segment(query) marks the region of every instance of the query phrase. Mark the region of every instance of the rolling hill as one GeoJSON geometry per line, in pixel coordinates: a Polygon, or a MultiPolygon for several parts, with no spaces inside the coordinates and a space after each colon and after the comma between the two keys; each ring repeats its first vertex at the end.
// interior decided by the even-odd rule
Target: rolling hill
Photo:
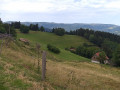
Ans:
{"type": "Polygon", "coordinates": [[[96,30],[97,32],[97,30],[100,31],[108,32],[118,34],[120,34],[120,26],[115,25],[111,24],[92,24],[78,23],[69,24],[61,23],[56,23],[42,22],[23,22],[21,23],[27,25],[34,24],[38,24],[40,26],[44,26],[46,28],[51,29],[60,27],[65,29],[66,31],[75,30],[80,28],[84,28],[96,30]]]}
{"type": "Polygon", "coordinates": [[[65,48],[70,48],[71,46],[75,47],[79,47],[77,46],[84,44],[82,43],[87,43],[91,45],[93,43],[91,43],[87,40],[85,38],[73,35],[65,35],[61,37],[62,36],[58,36],[52,33],[42,32],[36,31],[38,32],[34,31],[30,31],[30,32],[31,33],[27,34],[18,33],[18,39],[22,37],[22,38],[26,38],[26,39],[30,40],[31,43],[36,44],[38,42],[40,43],[42,47],[40,48],[47,50],[47,44],[51,44],[56,46],[57,47],[61,50],[61,53],[59,54],[55,54],[50,52],[53,56],[54,54],[54,58],[57,58],[59,60],[67,60],[71,61],[72,60],[76,60],[78,61],[82,59],[82,60],[86,60],[90,61],[89,60],[83,57],[81,57],[70,52],[65,50],[65,48]]]}
{"type": "MultiPolygon", "coordinates": [[[[74,30],[82,28],[88,29],[92,29],[96,31],[102,31],[116,34],[120,35],[120,26],[112,24],[99,24],[93,23],[89,24],[83,23],[61,23],[47,22],[22,22],[20,23],[28,26],[31,24],[38,24],[39,27],[44,26],[45,30],[49,32],[52,30],[50,29],[57,28],[63,28],[67,31],[74,30]]],[[[7,23],[16,22],[14,21],[7,21],[9,22],[4,22],[7,23]]]]}
{"type": "Polygon", "coordinates": [[[9,47],[4,46],[2,50],[2,52],[0,56],[0,90],[51,90],[119,90],[120,88],[120,68],[116,68],[105,65],[103,65],[95,64],[87,61],[90,61],[86,58],[81,57],[64,50],[65,47],[75,46],[75,47],[85,42],[89,44],[92,44],[85,39],[81,37],[76,36],[66,35],[62,37],[55,35],[51,33],[41,32],[33,32],[33,31],[28,34],[22,34],[18,31],[18,37],[17,37],[19,40],[20,37],[28,39],[30,41],[30,45],[26,45],[18,40],[13,42],[10,43],[9,47]],[[37,72],[37,64],[38,66],[36,51],[35,46],[36,42],[41,44],[41,50],[46,50],[47,52],[47,65],[46,70],[47,68],[46,75],[46,80],[44,81],[41,80],[41,75],[42,61],[40,56],[40,73],[37,72]],[[49,44],[47,43],[53,44],[60,48],[61,52],[62,51],[60,55],[57,55],[47,51],[46,44],[49,44]]]}

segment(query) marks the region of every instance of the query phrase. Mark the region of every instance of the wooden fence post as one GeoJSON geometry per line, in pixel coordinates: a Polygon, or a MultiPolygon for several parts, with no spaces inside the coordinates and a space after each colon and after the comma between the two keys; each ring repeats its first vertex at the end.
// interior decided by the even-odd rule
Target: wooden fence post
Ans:
{"type": "Polygon", "coordinates": [[[42,58],[42,80],[45,80],[46,66],[46,53],[47,52],[43,51],[42,58]]]}

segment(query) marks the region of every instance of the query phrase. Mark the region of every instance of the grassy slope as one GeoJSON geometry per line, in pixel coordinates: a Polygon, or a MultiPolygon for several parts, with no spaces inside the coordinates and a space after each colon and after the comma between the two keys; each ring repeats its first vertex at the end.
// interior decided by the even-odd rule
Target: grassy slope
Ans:
{"type": "Polygon", "coordinates": [[[47,64],[46,81],[41,81],[41,72],[39,75],[37,72],[37,59],[35,58],[32,58],[31,55],[32,55],[35,57],[36,57],[34,52],[30,50],[32,50],[32,47],[26,46],[23,44],[18,44],[19,46],[15,45],[17,44],[12,44],[10,48],[5,48],[4,46],[0,60],[0,90],[28,90],[37,90],[35,89],[44,90],[120,90],[120,69],[107,66],[102,66],[102,67],[98,64],[96,64],[88,62],[67,62],[69,61],[63,62],[58,62],[47,59],[47,64]]]}
{"type": "Polygon", "coordinates": [[[49,44],[55,45],[56,47],[60,48],[61,52],[61,53],[57,55],[58,54],[50,53],[56,58],[60,60],[70,60],[68,61],[74,60],[78,60],[76,61],[80,60],[78,61],[84,60],[88,60],[87,58],[81,57],[72,53],[71,53],[68,51],[64,50],[67,46],[68,48],[72,46],[76,47],[84,43],[86,43],[91,44],[91,43],[87,41],[87,40],[83,38],[78,36],[72,35],[58,36],[52,33],[40,32],[34,32],[32,31],[28,34],[24,34],[18,33],[18,39],[22,37],[22,38],[26,38],[31,41],[31,42],[35,44],[37,42],[38,42],[42,45],[42,49],[43,49],[47,50],[46,45],[49,44]]]}

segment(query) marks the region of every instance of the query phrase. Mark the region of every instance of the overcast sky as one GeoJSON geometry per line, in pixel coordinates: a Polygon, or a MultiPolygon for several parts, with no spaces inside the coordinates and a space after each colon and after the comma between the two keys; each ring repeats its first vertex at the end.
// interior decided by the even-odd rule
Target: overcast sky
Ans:
{"type": "Polygon", "coordinates": [[[113,24],[120,25],[120,0],[0,0],[0,17],[1,17],[3,21],[24,21],[41,22],[49,22],[66,23],[100,23],[113,24]]]}

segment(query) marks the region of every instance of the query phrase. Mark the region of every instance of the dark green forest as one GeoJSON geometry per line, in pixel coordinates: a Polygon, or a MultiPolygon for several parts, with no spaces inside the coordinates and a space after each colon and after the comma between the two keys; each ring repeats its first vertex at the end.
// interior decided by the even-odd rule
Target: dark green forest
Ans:
{"type": "MultiPolygon", "coordinates": [[[[120,43],[120,36],[118,35],[106,32],[96,31],[93,30],[80,28],[81,29],[78,29],[74,31],[66,32],[66,34],[72,35],[76,35],[81,36],[87,39],[91,42],[100,47],[100,49],[104,51],[113,63],[118,66],[119,63],[120,65],[120,60],[117,60],[116,58],[115,60],[115,55],[117,54],[114,54],[118,51],[115,51],[120,49],[116,49],[120,47],[119,45],[120,43]],[[119,62],[116,63],[116,60],[119,62]]],[[[88,49],[82,51],[86,53],[86,50],[88,49]]],[[[84,46],[81,48],[84,49],[84,46]]]]}

